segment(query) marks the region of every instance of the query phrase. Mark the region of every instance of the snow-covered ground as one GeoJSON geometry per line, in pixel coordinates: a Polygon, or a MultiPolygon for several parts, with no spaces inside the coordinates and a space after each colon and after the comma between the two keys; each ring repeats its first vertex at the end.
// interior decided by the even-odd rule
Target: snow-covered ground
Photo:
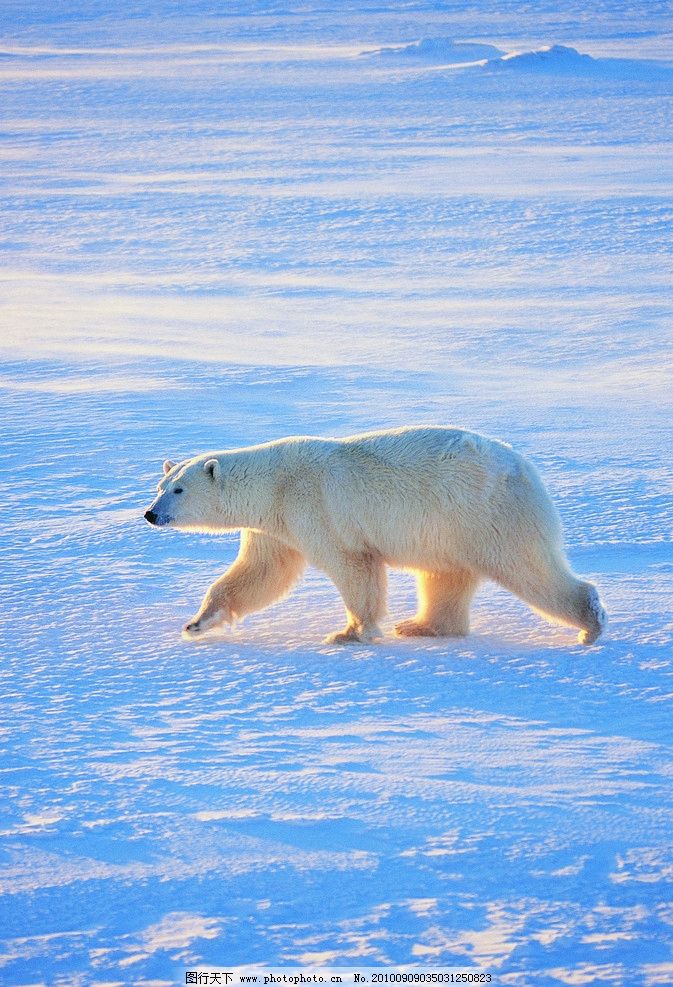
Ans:
{"type": "MultiPolygon", "coordinates": [[[[196,965],[483,965],[500,985],[673,984],[672,730],[671,371],[673,20],[669,5],[646,2],[314,3],[287,5],[262,0],[214,5],[201,0],[43,3],[5,0],[0,31],[1,398],[3,494],[2,845],[0,852],[0,983],[173,985],[196,965]],[[472,636],[463,641],[398,641],[340,649],[319,643],[342,617],[335,588],[312,572],[289,600],[225,635],[195,645],[178,634],[209,583],[234,557],[237,541],[157,532],[142,522],[164,459],[300,433],[336,435],[407,422],[455,423],[507,439],[537,463],[563,516],[573,567],[599,584],[612,619],[607,637],[588,650],[493,586],[479,593],[472,636]]],[[[413,610],[413,581],[400,574],[392,579],[390,623],[413,610]]]]}

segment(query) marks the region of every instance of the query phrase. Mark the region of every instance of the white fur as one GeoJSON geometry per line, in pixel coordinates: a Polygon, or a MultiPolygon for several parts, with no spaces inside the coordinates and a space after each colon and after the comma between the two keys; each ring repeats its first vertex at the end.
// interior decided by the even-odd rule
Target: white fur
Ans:
{"type": "Polygon", "coordinates": [[[210,587],[198,613],[185,630],[194,634],[266,606],[288,593],[308,562],[327,573],[345,600],[347,627],[329,638],[333,641],[370,640],[380,635],[379,623],[386,610],[386,566],[413,570],[417,573],[419,606],[416,617],[396,625],[400,635],[460,635],[468,633],[470,601],[481,579],[491,579],[506,587],[548,618],[580,629],[580,641],[591,644],[604,628],[605,616],[596,588],[572,575],[564,555],[559,518],[534,467],[506,444],[461,429],[420,427],[370,433],[345,439],[293,438],[238,450],[207,454],[169,467],[152,508],[157,524],[204,532],[242,531],[240,554],[230,569],[210,587]]]}

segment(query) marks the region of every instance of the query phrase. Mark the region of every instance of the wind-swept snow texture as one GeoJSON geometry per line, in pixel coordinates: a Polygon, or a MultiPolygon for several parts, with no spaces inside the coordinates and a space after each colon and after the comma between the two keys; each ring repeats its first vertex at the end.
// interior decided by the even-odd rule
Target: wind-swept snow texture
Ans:
{"type": "Polygon", "coordinates": [[[173,984],[186,966],[482,964],[500,985],[673,984],[671,411],[672,26],[669,4],[647,2],[284,4],[249,0],[244,3],[6,0],[0,43],[3,553],[2,778],[6,800],[0,860],[0,979],[3,984],[173,984]],[[479,592],[472,636],[463,640],[397,641],[391,623],[413,613],[412,577],[394,576],[387,638],[377,647],[325,648],[319,641],[342,617],[336,590],[316,572],[284,603],[199,646],[178,636],[209,582],[235,557],[236,541],[153,531],[143,520],[164,460],[301,433],[338,435],[410,422],[458,424],[508,440],[537,464],[562,514],[574,570],[600,585],[610,616],[609,634],[587,650],[493,586],[479,592]]]}

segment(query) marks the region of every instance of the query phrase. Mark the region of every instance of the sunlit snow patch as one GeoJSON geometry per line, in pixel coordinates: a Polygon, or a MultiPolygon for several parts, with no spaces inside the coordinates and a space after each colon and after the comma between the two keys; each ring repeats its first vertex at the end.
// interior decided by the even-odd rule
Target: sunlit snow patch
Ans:
{"type": "MultiPolygon", "coordinates": [[[[54,394],[82,394],[108,392],[115,393],[144,393],[151,390],[163,389],[166,385],[166,381],[158,377],[131,375],[110,376],[100,375],[93,376],[62,377],[36,380],[22,380],[0,379],[0,390],[38,392],[54,394]]],[[[181,386],[172,382],[171,387],[181,386]]]]}

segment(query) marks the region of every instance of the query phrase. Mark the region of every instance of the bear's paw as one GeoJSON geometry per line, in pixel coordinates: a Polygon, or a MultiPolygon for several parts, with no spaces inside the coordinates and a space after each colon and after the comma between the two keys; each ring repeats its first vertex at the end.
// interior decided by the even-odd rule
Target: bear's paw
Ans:
{"type": "Polygon", "coordinates": [[[598,639],[605,630],[607,626],[607,615],[597,590],[594,586],[589,585],[587,592],[586,609],[591,627],[581,630],[578,636],[578,642],[584,645],[591,645],[598,639]]]}
{"type": "Polygon", "coordinates": [[[190,638],[198,637],[210,630],[221,626],[232,618],[225,610],[218,610],[206,616],[196,618],[185,625],[183,629],[183,636],[190,638]]]}
{"type": "Polygon", "coordinates": [[[323,643],[330,644],[369,643],[381,637],[382,633],[377,626],[373,626],[360,627],[350,624],[341,631],[334,632],[325,637],[323,643]]]}
{"type": "Polygon", "coordinates": [[[396,624],[394,629],[397,636],[404,637],[434,637],[438,636],[438,632],[434,628],[427,624],[411,618],[400,622],[396,624]]]}

